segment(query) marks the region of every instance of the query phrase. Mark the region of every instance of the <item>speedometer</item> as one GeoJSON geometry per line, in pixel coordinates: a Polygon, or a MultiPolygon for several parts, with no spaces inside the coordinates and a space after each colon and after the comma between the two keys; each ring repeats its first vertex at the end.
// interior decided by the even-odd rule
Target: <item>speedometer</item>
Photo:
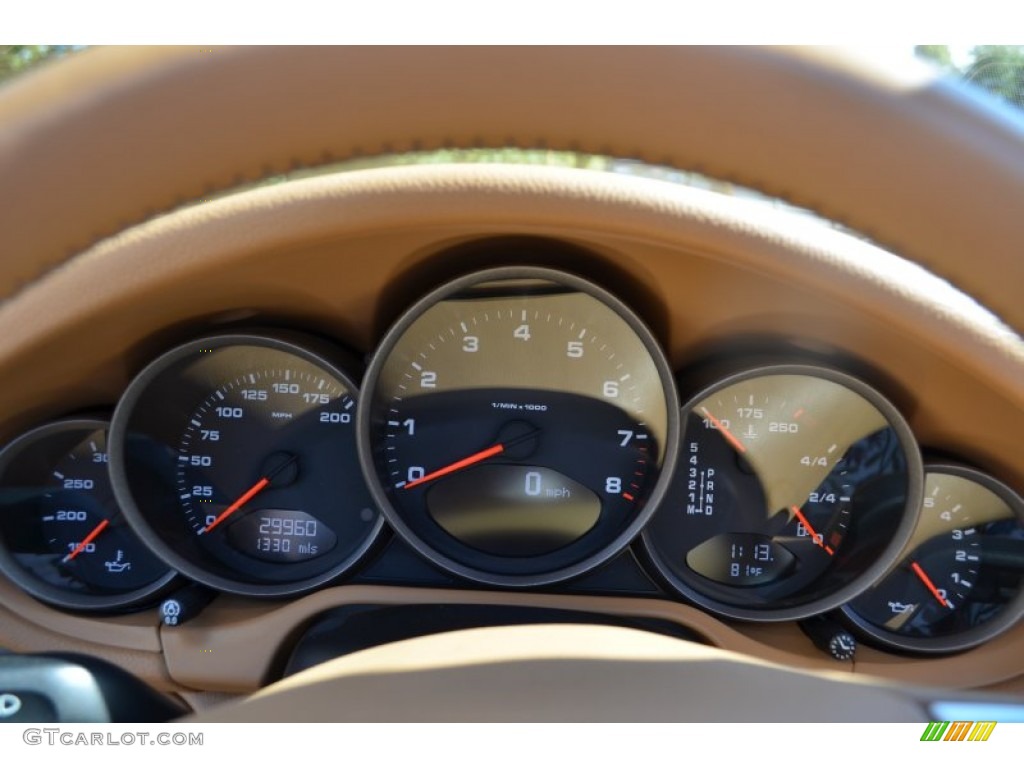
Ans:
{"type": "Polygon", "coordinates": [[[295,335],[241,334],[200,339],[175,349],[154,361],[131,383],[115,413],[111,430],[111,471],[118,499],[131,525],[157,554],[184,574],[218,589],[253,595],[289,594],[321,585],[348,570],[366,553],[383,525],[359,471],[354,433],[356,390],[350,378],[334,362],[344,355],[319,341],[295,335]]]}
{"type": "Polygon", "coordinates": [[[660,497],[675,460],[678,416],[672,379],[662,352],[644,324],[619,301],[584,279],[549,269],[505,268],[468,275],[432,293],[407,312],[386,335],[366,375],[366,395],[359,409],[359,435],[362,461],[374,494],[392,526],[421,553],[453,573],[487,583],[520,587],[548,583],[582,573],[610,557],[635,537],[660,497]]]}

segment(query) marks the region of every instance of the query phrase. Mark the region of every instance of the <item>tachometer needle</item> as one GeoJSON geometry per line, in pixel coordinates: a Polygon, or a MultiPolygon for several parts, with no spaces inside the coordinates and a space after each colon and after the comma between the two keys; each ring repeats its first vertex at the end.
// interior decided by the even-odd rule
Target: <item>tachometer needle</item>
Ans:
{"type": "Polygon", "coordinates": [[[830,555],[834,555],[834,550],[829,546],[825,544],[822,537],[818,535],[807,518],[797,506],[793,505],[790,508],[799,521],[804,527],[812,538],[812,541],[825,550],[830,555]]]}
{"type": "Polygon", "coordinates": [[[942,595],[933,582],[925,572],[921,566],[915,561],[911,561],[911,568],[929,591],[942,606],[952,608],[953,606],[942,595]]]}
{"type": "Polygon", "coordinates": [[[405,490],[449,474],[485,460],[493,456],[501,454],[505,449],[504,444],[499,443],[438,469],[415,480],[410,481],[402,486],[405,490]]]}
{"type": "Polygon", "coordinates": [[[527,432],[511,439],[493,445],[414,480],[409,481],[399,486],[403,489],[409,489],[447,475],[475,464],[502,453],[507,449],[533,438],[541,430],[537,429],[532,429],[527,432]]]}
{"type": "Polygon", "coordinates": [[[69,562],[77,557],[81,552],[85,550],[87,546],[97,538],[100,534],[110,523],[110,519],[104,519],[82,540],[78,544],[71,552],[62,559],[63,564],[69,562]]]}
{"type": "Polygon", "coordinates": [[[703,405],[701,409],[708,420],[738,452],[745,453],[747,449],[723,424],[723,423],[714,417],[703,405]]]}

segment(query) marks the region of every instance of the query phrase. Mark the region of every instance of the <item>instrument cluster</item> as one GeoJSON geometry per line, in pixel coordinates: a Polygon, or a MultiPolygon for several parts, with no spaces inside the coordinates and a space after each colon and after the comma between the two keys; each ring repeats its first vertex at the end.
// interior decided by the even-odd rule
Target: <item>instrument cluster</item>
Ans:
{"type": "Polygon", "coordinates": [[[159,356],[134,377],[109,419],[93,415],[52,422],[21,435],[0,452],[0,571],[36,598],[66,610],[116,611],[148,606],[186,579],[233,594],[277,599],[352,579],[392,535],[456,581],[508,588],[551,587],[593,572],[630,547],[657,588],[728,619],[784,622],[835,611],[852,630],[877,645],[908,652],[954,652],[976,645],[1013,625],[1024,612],[1024,502],[1011,488],[973,466],[925,461],[905,418],[880,391],[846,372],[808,362],[730,363],[679,401],[679,388],[661,346],[640,316],[604,288],[574,274],[546,268],[506,267],[468,274],[429,293],[397,319],[379,344],[363,376],[351,355],[324,339],[293,332],[254,330],[195,339],[159,356]]]}

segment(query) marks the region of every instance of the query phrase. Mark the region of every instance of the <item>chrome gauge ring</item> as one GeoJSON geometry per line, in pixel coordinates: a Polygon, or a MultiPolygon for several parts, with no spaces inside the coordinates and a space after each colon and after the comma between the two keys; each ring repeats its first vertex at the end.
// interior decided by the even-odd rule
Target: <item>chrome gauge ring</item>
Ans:
{"type": "Polygon", "coordinates": [[[556,582],[588,571],[621,550],[642,528],[668,486],[678,448],[678,409],[673,380],[663,352],[643,322],[620,301],[589,281],[564,272],[542,268],[499,268],[469,275],[435,290],[407,311],[384,337],[369,367],[359,411],[358,433],[362,465],[375,497],[392,527],[424,556],[451,573],[486,584],[526,587],[556,582]]]}

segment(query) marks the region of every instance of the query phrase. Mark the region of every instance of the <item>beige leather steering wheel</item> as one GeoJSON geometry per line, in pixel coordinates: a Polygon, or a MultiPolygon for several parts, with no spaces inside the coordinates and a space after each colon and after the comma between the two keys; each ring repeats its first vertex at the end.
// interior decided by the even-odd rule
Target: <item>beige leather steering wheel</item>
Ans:
{"type": "Polygon", "coordinates": [[[637,158],[699,171],[774,194],[847,224],[938,273],[989,307],[1019,332],[1023,330],[1024,234],[1018,215],[1024,180],[1024,119],[984,109],[958,89],[921,75],[901,77],[846,52],[832,50],[695,47],[655,48],[268,48],[116,48],[92,50],[9,85],[0,93],[0,228],[5,257],[0,265],[0,297],[7,298],[92,243],[179,203],[288,169],[383,152],[453,146],[539,146],[637,158]]]}
{"type": "Polygon", "coordinates": [[[0,242],[0,296],[10,307],[23,301],[58,268],[97,242],[184,202],[289,169],[391,151],[452,146],[539,146],[637,158],[704,172],[789,199],[859,230],[946,278],[995,312],[1009,325],[993,351],[1005,389],[1024,403],[1024,308],[1019,295],[1024,282],[1024,231],[1018,214],[1024,185],[1024,120],[984,109],[955,88],[920,77],[893,76],[856,57],[835,51],[734,48],[556,49],[307,48],[151,49],[118,48],[89,51],[0,89],[0,242]]]}

